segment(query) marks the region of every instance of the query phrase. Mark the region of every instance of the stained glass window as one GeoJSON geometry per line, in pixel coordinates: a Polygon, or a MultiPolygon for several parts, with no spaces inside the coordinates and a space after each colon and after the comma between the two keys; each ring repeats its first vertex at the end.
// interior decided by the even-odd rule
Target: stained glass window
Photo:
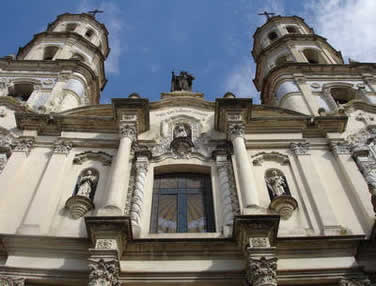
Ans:
{"type": "Polygon", "coordinates": [[[214,217],[213,212],[211,183],[209,175],[184,173],[176,173],[156,176],[154,182],[151,227],[151,232],[156,233],[183,233],[188,232],[192,233],[203,232],[215,232],[214,221],[214,217]]]}

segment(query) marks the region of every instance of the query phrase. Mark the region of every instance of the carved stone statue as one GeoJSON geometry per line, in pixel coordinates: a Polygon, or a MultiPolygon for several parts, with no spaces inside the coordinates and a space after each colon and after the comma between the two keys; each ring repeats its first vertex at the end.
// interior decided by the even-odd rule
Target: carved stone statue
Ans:
{"type": "Polygon", "coordinates": [[[273,195],[273,197],[277,197],[282,195],[286,195],[287,193],[287,185],[285,180],[283,176],[278,174],[279,173],[275,170],[273,170],[271,176],[265,178],[266,183],[268,187],[271,191],[273,195]]]}
{"type": "Polygon", "coordinates": [[[192,82],[195,78],[191,75],[184,71],[180,72],[180,75],[175,75],[173,71],[172,73],[171,88],[172,93],[174,91],[192,91],[192,82]]]}
{"type": "Polygon", "coordinates": [[[80,178],[78,185],[78,189],[76,195],[85,197],[90,198],[93,191],[95,191],[96,184],[98,179],[97,175],[93,174],[93,171],[91,170],[87,170],[85,174],[80,178]]]}

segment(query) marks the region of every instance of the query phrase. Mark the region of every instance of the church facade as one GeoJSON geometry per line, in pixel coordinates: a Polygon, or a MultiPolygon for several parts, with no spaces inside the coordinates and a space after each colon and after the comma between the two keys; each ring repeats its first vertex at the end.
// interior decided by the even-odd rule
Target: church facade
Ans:
{"type": "Polygon", "coordinates": [[[106,27],[89,14],[67,14],[59,15],[44,32],[38,34],[14,56],[2,57],[0,64],[0,285],[269,285],[323,285],[366,286],[374,283],[376,267],[374,220],[376,200],[376,66],[372,63],[344,62],[341,54],[299,17],[270,17],[254,34],[253,56],[257,66],[254,84],[260,92],[262,105],[253,104],[251,98],[238,98],[229,91],[212,102],[193,89],[194,77],[186,72],[172,75],[171,90],[161,93],[160,101],[152,102],[133,92],[128,98],[113,98],[111,104],[99,104],[100,92],[106,85],[104,63],[110,51],[106,27]]]}

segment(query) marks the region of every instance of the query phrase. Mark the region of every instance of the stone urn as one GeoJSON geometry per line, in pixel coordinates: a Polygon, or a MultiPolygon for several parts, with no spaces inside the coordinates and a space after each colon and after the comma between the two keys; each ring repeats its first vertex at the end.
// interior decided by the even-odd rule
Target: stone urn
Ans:
{"type": "Polygon", "coordinates": [[[281,218],[286,220],[290,218],[295,209],[299,206],[298,205],[297,201],[291,196],[287,195],[282,195],[274,198],[273,199],[270,204],[269,207],[271,210],[275,211],[280,214],[281,218]]]}
{"type": "Polygon", "coordinates": [[[65,207],[69,210],[71,215],[73,219],[77,219],[83,216],[89,211],[93,209],[95,207],[92,201],[88,198],[84,196],[75,195],[75,196],[70,197],[66,202],[65,207]]]}

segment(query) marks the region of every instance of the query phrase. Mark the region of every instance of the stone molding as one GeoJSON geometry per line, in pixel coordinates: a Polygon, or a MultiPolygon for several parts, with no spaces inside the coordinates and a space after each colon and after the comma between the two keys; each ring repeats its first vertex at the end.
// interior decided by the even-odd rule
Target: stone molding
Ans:
{"type": "Polygon", "coordinates": [[[309,155],[310,144],[307,142],[303,143],[292,143],[290,144],[290,148],[291,152],[297,156],[300,155],[309,155]]]}
{"type": "Polygon", "coordinates": [[[253,286],[277,286],[277,258],[275,257],[267,258],[263,256],[260,258],[255,258],[251,256],[250,250],[248,250],[247,272],[246,270],[247,279],[248,283],[253,286]]]}
{"type": "Polygon", "coordinates": [[[103,166],[110,166],[112,162],[112,156],[106,153],[101,151],[97,152],[89,151],[84,152],[79,154],[76,154],[73,160],[73,164],[77,164],[80,165],[89,160],[97,161],[101,162],[103,166]]]}
{"type": "Polygon", "coordinates": [[[289,219],[292,215],[294,211],[298,206],[297,202],[292,196],[288,195],[281,195],[281,196],[274,197],[269,206],[270,209],[275,211],[280,214],[281,218],[285,220],[289,219]]]}
{"type": "Polygon", "coordinates": [[[225,162],[217,162],[217,166],[219,182],[223,207],[223,222],[225,226],[229,226],[232,227],[234,214],[232,199],[232,189],[233,187],[230,180],[229,169],[229,163],[225,162]]]}
{"type": "Polygon", "coordinates": [[[119,277],[120,268],[119,265],[119,261],[116,259],[111,260],[97,259],[89,259],[89,265],[88,263],[89,271],[89,281],[88,286],[120,286],[119,277]]]}
{"type": "Polygon", "coordinates": [[[6,165],[6,164],[8,160],[7,155],[3,153],[0,153],[0,174],[1,174],[6,165]]]}

